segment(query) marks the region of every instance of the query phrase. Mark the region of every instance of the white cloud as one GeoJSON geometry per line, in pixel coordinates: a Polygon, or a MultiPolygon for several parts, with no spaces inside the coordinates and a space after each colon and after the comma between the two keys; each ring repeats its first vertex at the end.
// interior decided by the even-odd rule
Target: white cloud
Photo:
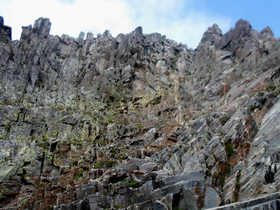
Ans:
{"type": "Polygon", "coordinates": [[[191,7],[192,0],[179,0],[175,1],[165,0],[137,0],[130,3],[131,8],[137,8],[137,14],[131,9],[130,15],[133,20],[134,24],[142,26],[144,33],[158,32],[178,42],[181,42],[188,45],[189,47],[196,48],[200,41],[202,37],[204,32],[211,26],[216,22],[223,31],[227,31],[231,25],[231,21],[225,17],[213,16],[208,15],[202,11],[196,11],[191,7]]]}
{"type": "Polygon", "coordinates": [[[0,5],[0,14],[4,17],[6,25],[12,26],[13,30],[13,39],[19,39],[21,32],[21,26],[26,26],[34,23],[34,21],[40,17],[50,18],[52,23],[51,34],[60,36],[64,33],[74,37],[78,37],[80,31],[86,32],[90,31],[95,34],[102,33],[108,28],[114,37],[121,33],[129,33],[138,26],[142,26],[144,33],[150,33],[157,32],[167,36],[167,38],[173,39],[194,48],[197,46],[203,34],[211,24],[217,23],[224,32],[230,28],[231,21],[223,17],[211,16],[201,11],[195,11],[190,4],[193,0],[179,0],[175,1],[167,0],[97,0],[27,0],[1,0],[0,5]]]}
{"type": "Polygon", "coordinates": [[[102,33],[107,29],[115,36],[122,31],[127,32],[134,28],[130,28],[130,24],[127,13],[127,9],[124,3],[118,0],[86,0],[72,1],[50,0],[46,1],[38,0],[11,0],[9,1],[4,1],[0,3],[0,13],[4,18],[6,25],[12,26],[13,30],[13,39],[19,39],[22,30],[21,26],[33,25],[35,20],[41,17],[49,18],[52,23],[51,30],[51,34],[58,35],[60,36],[64,33],[74,37],[78,37],[80,31],[86,32],[91,31],[95,34],[102,33]],[[3,9],[8,6],[10,10],[3,9]]]}

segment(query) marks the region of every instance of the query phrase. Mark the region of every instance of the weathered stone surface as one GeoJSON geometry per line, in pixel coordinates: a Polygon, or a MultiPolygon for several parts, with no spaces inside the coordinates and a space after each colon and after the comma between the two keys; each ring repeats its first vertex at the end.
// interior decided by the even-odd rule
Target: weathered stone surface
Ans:
{"type": "Polygon", "coordinates": [[[155,163],[150,162],[152,163],[146,163],[142,165],[141,164],[138,168],[138,170],[145,173],[149,173],[156,170],[157,168],[157,164],[155,163]]]}
{"type": "Polygon", "coordinates": [[[220,38],[221,40],[222,32],[220,28],[219,28],[217,24],[214,24],[211,28],[210,26],[206,32],[205,32],[201,41],[201,43],[203,43],[207,41],[211,42],[211,44],[217,45],[218,42],[219,44],[220,38]]]}
{"type": "MultiPolygon", "coordinates": [[[[223,35],[216,23],[205,32],[197,49],[193,50],[158,33],[144,34],[141,26],[128,34],[123,34],[113,37],[108,30],[95,36],[89,32],[85,40],[83,31],[77,39],[64,34],[60,37],[50,35],[51,24],[47,18],[40,18],[31,25],[23,27],[20,41],[10,41],[10,31],[0,17],[0,171],[0,208],[52,209],[56,205],[55,209],[102,209],[106,208],[147,209],[201,209],[234,202],[244,201],[280,191],[279,131],[278,127],[280,70],[280,40],[275,38],[269,26],[260,32],[253,30],[249,22],[242,20],[237,22],[235,27],[223,35]]],[[[263,204],[255,208],[275,208],[277,198],[268,201],[260,200],[263,204]]]]}
{"type": "Polygon", "coordinates": [[[204,202],[204,208],[207,208],[205,209],[216,207],[220,205],[221,201],[221,199],[218,194],[214,189],[210,187],[206,187],[204,202]]]}
{"type": "Polygon", "coordinates": [[[172,185],[177,183],[183,181],[188,183],[191,188],[192,184],[194,188],[198,182],[200,182],[204,180],[202,174],[199,172],[190,172],[192,173],[181,174],[183,175],[178,175],[170,177],[164,178],[162,181],[166,187],[167,186],[172,185]]]}
{"type": "Polygon", "coordinates": [[[279,197],[279,193],[275,193],[275,194],[268,195],[258,198],[242,202],[238,202],[233,204],[227,205],[221,207],[215,208],[210,208],[211,210],[234,209],[277,209],[278,207],[279,197]]]}

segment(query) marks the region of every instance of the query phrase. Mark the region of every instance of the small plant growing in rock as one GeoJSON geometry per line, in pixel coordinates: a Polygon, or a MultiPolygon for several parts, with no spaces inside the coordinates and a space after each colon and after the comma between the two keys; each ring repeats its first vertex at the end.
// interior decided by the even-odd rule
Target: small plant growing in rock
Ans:
{"type": "Polygon", "coordinates": [[[109,168],[115,165],[113,160],[100,160],[93,166],[98,169],[102,167],[102,166],[109,167],[109,168]]]}
{"type": "Polygon", "coordinates": [[[227,175],[230,174],[231,170],[230,166],[228,166],[225,171],[226,176],[227,175]]]}
{"type": "Polygon", "coordinates": [[[126,181],[126,177],[120,177],[110,180],[110,183],[116,183],[125,182],[126,181]]]}
{"type": "Polygon", "coordinates": [[[56,207],[56,203],[54,203],[50,206],[50,210],[53,210],[54,208],[55,205],[56,207]]]}
{"type": "Polygon", "coordinates": [[[221,124],[224,126],[229,119],[229,117],[225,115],[224,115],[221,120],[221,124]]]}
{"type": "Polygon", "coordinates": [[[157,64],[158,60],[157,58],[154,58],[155,66],[157,64]]]}
{"type": "Polygon", "coordinates": [[[116,205],[114,206],[116,209],[120,209],[122,207],[120,205],[116,205]]]}
{"type": "Polygon", "coordinates": [[[184,151],[186,154],[190,148],[189,146],[185,148],[184,151]]]}
{"type": "Polygon", "coordinates": [[[43,117],[39,120],[42,122],[46,122],[46,121],[45,117],[43,117]]]}
{"type": "Polygon", "coordinates": [[[127,183],[127,187],[138,188],[139,186],[139,185],[136,181],[132,181],[127,183]]]}
{"type": "Polygon", "coordinates": [[[6,105],[4,106],[10,105],[10,104],[7,99],[4,99],[1,104],[2,105],[6,105]]]}
{"type": "Polygon", "coordinates": [[[221,131],[222,132],[219,132],[218,136],[225,136],[226,134],[225,133],[221,131]]]}
{"type": "Polygon", "coordinates": [[[64,106],[60,106],[58,105],[54,107],[55,109],[60,110],[64,110],[65,107],[64,106]]]}
{"type": "Polygon", "coordinates": [[[174,209],[175,210],[181,210],[183,209],[179,208],[179,206],[175,206],[174,209]]]}
{"type": "Polygon", "coordinates": [[[143,127],[141,124],[138,124],[138,128],[140,131],[143,127]]]}
{"type": "Polygon", "coordinates": [[[270,85],[266,87],[266,90],[269,91],[273,91],[277,88],[275,86],[271,85],[270,85]]]}
{"type": "Polygon", "coordinates": [[[168,153],[168,157],[171,158],[172,157],[172,153],[168,153]]]}
{"type": "Polygon", "coordinates": [[[49,147],[49,143],[47,142],[39,142],[38,145],[40,147],[45,148],[45,149],[49,147]]]}
{"type": "Polygon", "coordinates": [[[46,141],[50,140],[50,136],[49,138],[48,134],[44,135],[42,135],[42,139],[45,141],[46,141]]]}
{"type": "Polygon", "coordinates": [[[225,145],[225,147],[227,151],[229,157],[231,157],[234,153],[234,148],[232,144],[228,142],[226,142],[225,145]]]}
{"type": "Polygon", "coordinates": [[[238,190],[241,188],[240,181],[240,175],[239,177],[238,175],[237,180],[236,186],[238,190]]]}
{"type": "Polygon", "coordinates": [[[79,173],[74,175],[73,179],[77,180],[78,179],[83,176],[84,171],[80,171],[79,173]]]}
{"type": "Polygon", "coordinates": [[[99,143],[101,146],[105,146],[106,144],[104,140],[100,140],[102,141],[99,141],[99,143]]]}
{"type": "Polygon", "coordinates": [[[11,126],[12,125],[9,124],[5,125],[4,129],[8,132],[10,132],[11,128],[11,126]]]}
{"type": "Polygon", "coordinates": [[[251,112],[255,112],[254,111],[256,108],[256,106],[254,105],[250,105],[250,107],[249,107],[251,112]]]}
{"type": "Polygon", "coordinates": [[[27,208],[27,199],[24,199],[22,202],[22,206],[25,208],[27,208]]]}
{"type": "Polygon", "coordinates": [[[206,172],[206,176],[211,176],[212,174],[210,170],[207,170],[206,172]]]}

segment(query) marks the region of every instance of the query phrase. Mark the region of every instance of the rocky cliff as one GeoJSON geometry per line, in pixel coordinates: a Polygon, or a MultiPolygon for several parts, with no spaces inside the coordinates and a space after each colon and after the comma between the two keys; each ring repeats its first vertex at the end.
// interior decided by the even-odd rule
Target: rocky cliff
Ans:
{"type": "Polygon", "coordinates": [[[128,34],[120,34],[115,38],[107,31],[94,37],[92,33],[85,35],[82,31],[77,39],[67,35],[57,36],[50,35],[51,24],[49,19],[40,18],[31,26],[23,27],[20,41],[11,41],[11,28],[5,25],[1,16],[0,24],[0,208],[5,209],[130,209],[203,209],[232,204],[224,209],[242,208],[267,202],[270,209],[276,209],[279,204],[278,192],[280,187],[279,157],[280,149],[279,135],[280,103],[280,38],[275,38],[269,26],[260,32],[253,30],[249,22],[239,19],[234,28],[223,35],[216,23],[205,32],[197,49],[193,50],[157,33],[144,35],[141,26],[128,34]],[[249,199],[255,199],[247,204],[249,199]]]}

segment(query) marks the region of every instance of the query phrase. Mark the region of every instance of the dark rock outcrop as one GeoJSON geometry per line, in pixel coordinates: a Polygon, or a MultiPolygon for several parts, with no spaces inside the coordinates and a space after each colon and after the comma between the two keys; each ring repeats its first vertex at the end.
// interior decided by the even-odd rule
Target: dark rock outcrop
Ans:
{"type": "Polygon", "coordinates": [[[12,39],[12,28],[8,26],[4,25],[4,19],[1,15],[0,18],[0,42],[4,42],[6,43],[11,41],[12,39]]]}

